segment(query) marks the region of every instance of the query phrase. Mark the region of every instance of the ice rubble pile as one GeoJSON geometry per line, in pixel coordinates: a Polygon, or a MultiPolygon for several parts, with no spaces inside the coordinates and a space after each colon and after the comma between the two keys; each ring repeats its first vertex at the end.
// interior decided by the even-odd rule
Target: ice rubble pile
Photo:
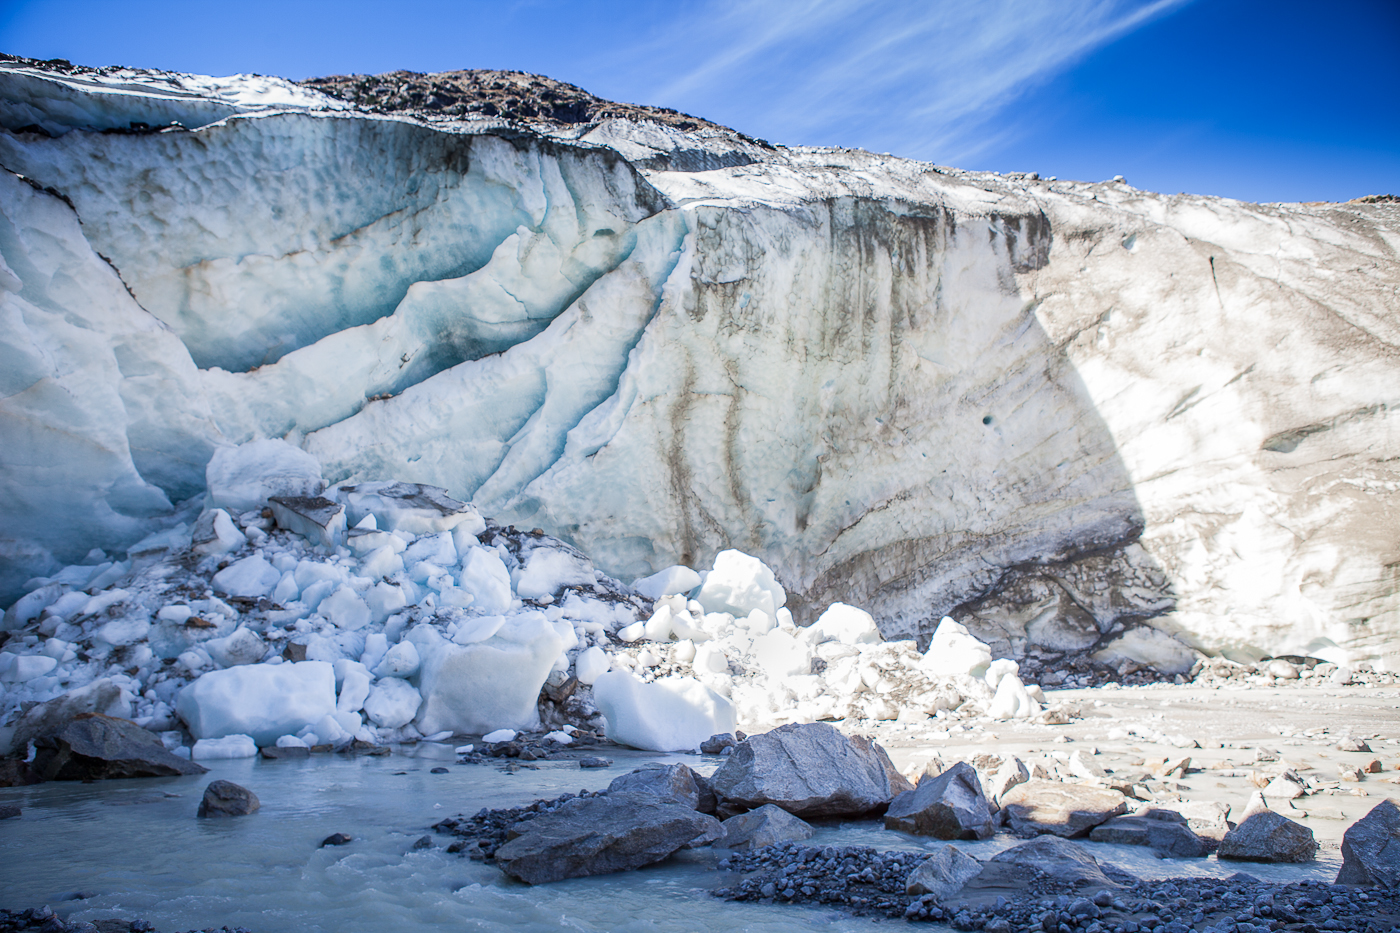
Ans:
{"type": "Polygon", "coordinates": [[[710,735],[788,722],[839,719],[927,720],[965,713],[1008,719],[1038,716],[1043,695],[1020,682],[1015,661],[991,659],[991,650],[951,619],[943,620],[925,653],[913,641],[885,642],[868,612],[836,602],[807,629],[795,626],[782,585],[760,560],[734,550],[722,551],[707,572],[674,566],[627,586],[595,570],[585,554],[540,532],[498,527],[435,487],[395,482],[352,483],[325,489],[317,460],[283,440],[263,440],[220,450],[209,463],[207,493],[184,512],[187,521],[147,537],[116,562],[95,551],[88,562],[27,583],[27,593],[5,613],[0,669],[4,722],[36,703],[107,680],[122,692],[114,714],[132,717],[178,749],[191,737],[195,758],[246,756],[261,746],[384,743],[541,726],[603,717],[610,738],[653,751],[694,749],[710,735]]]}

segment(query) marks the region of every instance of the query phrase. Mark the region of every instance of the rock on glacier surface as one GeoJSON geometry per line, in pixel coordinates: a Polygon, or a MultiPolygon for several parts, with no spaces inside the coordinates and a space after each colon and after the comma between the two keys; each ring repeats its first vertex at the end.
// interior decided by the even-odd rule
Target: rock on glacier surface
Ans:
{"type": "Polygon", "coordinates": [[[293,438],[324,466],[327,481],[386,476],[438,487],[508,521],[566,536],[610,576],[639,579],[674,565],[704,566],[732,547],[763,557],[799,624],[839,599],[871,610],[886,637],[925,635],[950,613],[1002,656],[1093,654],[1105,663],[1183,667],[1195,647],[1248,655],[1310,653],[1395,666],[1400,604],[1394,581],[1400,501],[1396,289],[1400,208],[1385,204],[1261,205],[1092,183],[966,172],[842,149],[745,149],[742,160],[676,128],[609,121],[578,142],[489,121],[430,124],[408,117],[347,112],[344,102],[272,78],[186,78],[126,71],[119,77],[66,75],[9,62],[0,68],[0,125],[47,129],[0,137],[0,294],[5,390],[0,406],[0,590],[11,603],[27,579],[175,526],[216,451],[249,441],[293,438]],[[188,131],[106,134],[99,130],[177,119],[188,131]]]}

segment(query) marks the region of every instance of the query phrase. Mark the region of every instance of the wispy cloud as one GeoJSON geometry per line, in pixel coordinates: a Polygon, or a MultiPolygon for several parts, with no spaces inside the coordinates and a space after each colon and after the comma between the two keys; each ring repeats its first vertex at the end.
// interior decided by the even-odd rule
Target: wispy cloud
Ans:
{"type": "Polygon", "coordinates": [[[1007,130],[991,129],[996,112],[1027,90],[1057,74],[1094,49],[1191,0],[980,0],[976,2],[867,0],[714,0],[676,8],[685,12],[620,57],[628,86],[646,89],[645,102],[674,106],[783,143],[850,145],[947,162],[970,158],[1007,130]]]}

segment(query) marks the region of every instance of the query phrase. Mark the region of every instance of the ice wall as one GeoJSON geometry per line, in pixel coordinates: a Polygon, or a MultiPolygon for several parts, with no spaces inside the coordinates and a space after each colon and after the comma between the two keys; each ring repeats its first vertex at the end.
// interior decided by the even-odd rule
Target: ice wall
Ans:
{"type": "Polygon", "coordinates": [[[678,562],[704,565],[727,546],[761,554],[778,573],[799,619],[837,599],[870,606],[887,635],[924,633],[951,612],[1004,655],[1086,653],[1153,627],[1204,648],[1284,653],[1325,638],[1374,656],[1394,654],[1400,622],[1400,443],[1392,410],[1400,393],[1400,208],[1393,205],[1258,205],[1092,184],[975,174],[844,150],[784,150],[737,159],[693,157],[719,142],[615,120],[576,143],[549,129],[369,116],[273,83],[253,94],[231,79],[76,79],[0,69],[0,162],[6,174],[0,253],[20,284],[5,292],[4,525],[8,596],[53,553],[65,561],[135,540],[202,484],[202,467],[215,445],[286,435],[317,456],[330,478],[395,478],[443,485],[489,514],[569,538],[612,574],[632,578],[678,562]],[[103,134],[103,127],[167,123],[173,81],[195,128],[103,134]]]}

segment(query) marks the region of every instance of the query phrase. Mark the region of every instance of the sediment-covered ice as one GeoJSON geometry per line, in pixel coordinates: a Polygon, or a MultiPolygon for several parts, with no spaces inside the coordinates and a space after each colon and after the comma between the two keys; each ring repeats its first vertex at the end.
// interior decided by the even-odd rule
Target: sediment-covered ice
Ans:
{"type": "MultiPolygon", "coordinates": [[[[124,70],[69,74],[8,62],[0,70],[0,377],[0,590],[6,603],[49,587],[105,590],[190,534],[203,554],[243,557],[288,518],[245,520],[241,503],[211,518],[201,497],[213,455],[248,440],[283,441],[315,457],[329,482],[431,484],[512,525],[565,538],[609,579],[643,580],[677,564],[709,569],[705,580],[646,583],[647,599],[695,593],[702,612],[677,613],[668,624],[708,671],[720,663],[712,615],[790,612],[805,625],[838,601],[870,611],[885,639],[926,638],[945,614],[1029,676],[1085,655],[1120,669],[1186,667],[1197,648],[1242,657],[1292,653],[1393,665],[1400,622],[1394,517],[1399,506],[1395,292],[1400,209],[1385,203],[1261,205],[1016,174],[973,173],[842,149],[755,149],[736,165],[679,130],[609,121],[575,142],[538,130],[366,114],[277,78],[205,78],[124,70]],[[731,550],[758,557],[773,576],[746,595],[719,555],[731,550]]],[[[356,574],[303,584],[287,566],[269,593],[200,598],[269,599],[305,621],[343,584],[370,609],[367,629],[306,635],[308,651],[334,657],[412,606],[505,616],[583,568],[564,556],[513,554],[502,576],[472,549],[477,530],[453,526],[454,567],[403,558],[394,517],[352,536],[357,506],[347,507],[346,542],[329,534],[320,557],[350,542],[356,574]]]]}

